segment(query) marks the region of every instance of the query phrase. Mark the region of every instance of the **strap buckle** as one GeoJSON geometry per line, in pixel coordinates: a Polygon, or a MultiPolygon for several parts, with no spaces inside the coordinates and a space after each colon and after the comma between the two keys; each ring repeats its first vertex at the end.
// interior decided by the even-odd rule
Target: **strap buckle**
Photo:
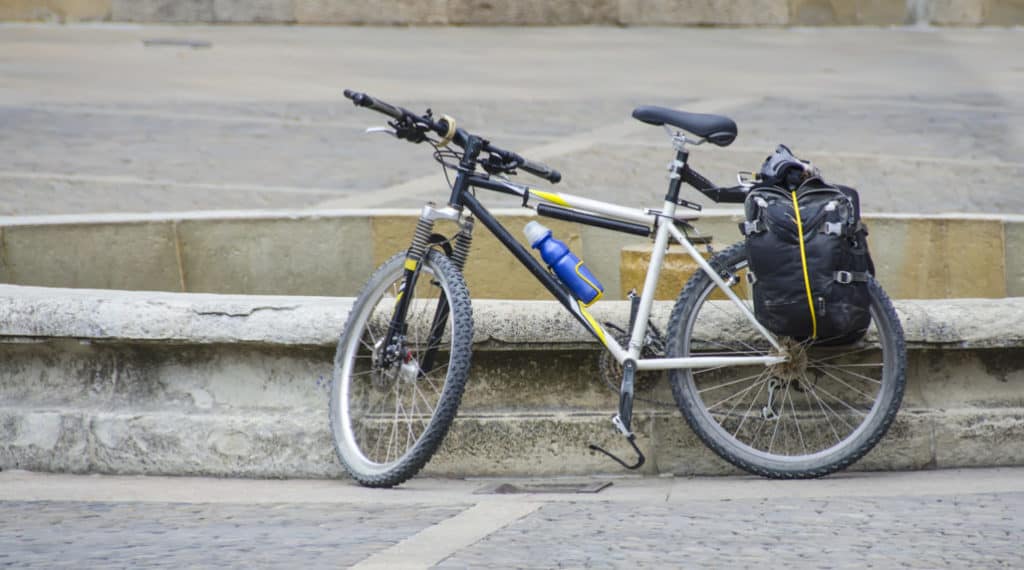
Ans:
{"type": "Polygon", "coordinates": [[[752,221],[746,221],[741,224],[741,233],[745,236],[766,231],[765,225],[760,218],[752,221]]]}
{"type": "Polygon", "coordinates": [[[824,224],[825,228],[825,233],[828,235],[844,235],[843,226],[843,222],[827,222],[824,224]]]}
{"type": "Polygon", "coordinates": [[[849,284],[853,282],[854,278],[852,272],[848,271],[838,271],[834,273],[834,277],[835,281],[841,284],[849,284]]]}

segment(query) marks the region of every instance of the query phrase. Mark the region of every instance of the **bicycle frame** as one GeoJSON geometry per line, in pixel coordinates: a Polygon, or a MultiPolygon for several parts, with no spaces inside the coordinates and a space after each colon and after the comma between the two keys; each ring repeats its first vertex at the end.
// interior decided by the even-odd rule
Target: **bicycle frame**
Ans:
{"type": "MultiPolygon", "coordinates": [[[[678,195],[688,156],[685,147],[687,140],[682,135],[673,138],[677,154],[671,166],[669,189],[661,210],[640,210],[576,196],[538,190],[500,178],[475,173],[476,160],[482,148],[482,139],[471,136],[467,142],[447,207],[435,208],[431,203],[424,207],[405,261],[404,290],[413,290],[419,274],[420,262],[426,254],[434,222],[440,218],[453,221],[461,225],[459,240],[472,228],[471,219],[479,220],[512,254],[590,333],[594,335],[623,367],[623,378],[620,393],[619,412],[613,419],[614,426],[628,439],[639,459],[631,465],[596,445],[590,447],[607,455],[629,469],[636,469],[644,463],[644,456],[637,446],[631,427],[635,375],[637,371],[744,365],[769,366],[787,361],[779,341],[757,321],[754,315],[703,257],[675,224],[689,220],[676,218],[678,195]],[[473,187],[518,196],[526,208],[534,199],[538,213],[617,231],[650,236],[654,227],[654,248],[631,329],[629,343],[625,348],[609,335],[578,299],[522,245],[500,223],[474,196],[473,187]],[[670,237],[682,245],[690,256],[755,328],[776,350],[776,355],[756,356],[695,356],[675,358],[641,358],[655,291],[670,237]],[[466,208],[472,216],[463,215],[466,208]]],[[[400,356],[408,298],[400,294],[386,339],[386,359],[394,359],[400,356]]],[[[429,362],[438,348],[440,337],[447,315],[439,312],[435,316],[425,358],[429,362]]]]}
{"type": "Polygon", "coordinates": [[[621,346],[590,314],[580,301],[574,298],[490,213],[475,197],[467,193],[459,196],[461,202],[612,354],[620,364],[632,359],[640,370],[662,370],[666,369],[758,364],[769,365],[783,362],[786,358],[775,356],[726,357],[700,356],[681,358],[641,358],[640,354],[653,302],[653,294],[659,277],[670,236],[686,249],[688,254],[738,308],[741,312],[775,349],[782,350],[776,337],[761,325],[747,307],[674,224],[676,203],[665,201],[661,211],[639,210],[567,194],[545,192],[503,180],[497,181],[470,175],[468,179],[469,186],[512,194],[522,197],[526,206],[531,198],[588,215],[606,216],[633,223],[655,225],[654,248],[640,297],[639,309],[627,348],[621,346]]]}

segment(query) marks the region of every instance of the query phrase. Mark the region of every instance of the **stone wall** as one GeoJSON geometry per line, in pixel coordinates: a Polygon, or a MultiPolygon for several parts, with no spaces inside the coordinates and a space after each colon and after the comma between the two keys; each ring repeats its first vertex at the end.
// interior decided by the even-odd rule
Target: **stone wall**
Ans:
{"type": "MultiPolygon", "coordinates": [[[[0,283],[34,286],[234,294],[326,296],[355,295],[376,266],[408,246],[419,212],[415,210],[340,210],[311,212],[218,212],[140,215],[85,215],[0,218],[0,283]]],[[[864,218],[871,232],[869,239],[879,279],[893,298],[991,298],[1024,296],[1024,216],[869,214],[864,218]]],[[[578,254],[606,288],[605,299],[622,299],[632,286],[640,289],[652,240],[546,217],[541,221],[578,254]]],[[[488,231],[478,223],[465,275],[474,298],[551,299],[548,293],[488,231]]],[[[717,251],[740,239],[737,214],[706,209],[695,225],[704,236],[711,235],[717,251]]],[[[694,268],[687,255],[672,249],[665,265],[659,298],[674,299],[694,268]]],[[[535,214],[523,209],[496,209],[492,213],[523,242],[520,230],[535,214]]],[[[448,236],[455,230],[443,221],[436,230],[448,236]]]]}
{"type": "MultiPolygon", "coordinates": [[[[47,471],[269,477],[335,477],[341,475],[328,432],[327,399],[334,342],[350,306],[351,298],[261,297],[51,289],[0,285],[0,395],[0,468],[47,471]]],[[[453,429],[426,472],[444,476],[579,475],[622,470],[585,447],[592,442],[620,451],[625,445],[609,423],[618,398],[598,377],[596,342],[555,302],[474,301],[474,368],[453,429]]],[[[855,469],[916,469],[1024,464],[1024,331],[1017,316],[1024,310],[1024,299],[896,302],[908,345],[907,389],[897,421],[877,447],[855,469]]],[[[674,407],[638,402],[634,424],[648,459],[643,473],[723,474],[736,472],[701,444],[674,407]]],[[[602,302],[592,308],[596,320],[626,323],[627,302],[602,302]]],[[[671,402],[667,383],[640,384],[638,397],[671,402]]],[[[657,302],[652,317],[664,322],[672,303],[657,302]]]]}
{"type": "Polygon", "coordinates": [[[179,23],[259,23],[333,25],[621,25],[804,26],[857,25],[885,26],[928,23],[941,26],[1024,25],[1024,0],[510,0],[501,2],[490,0],[0,0],[0,20],[76,22],[81,21],[109,21],[179,23]]]}

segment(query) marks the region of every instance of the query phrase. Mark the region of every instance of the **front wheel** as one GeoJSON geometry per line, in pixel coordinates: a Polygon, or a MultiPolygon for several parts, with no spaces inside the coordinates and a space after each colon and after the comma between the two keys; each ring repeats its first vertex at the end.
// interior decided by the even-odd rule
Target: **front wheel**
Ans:
{"type": "Polygon", "coordinates": [[[440,445],[455,417],[464,389],[470,366],[473,324],[468,290],[459,271],[447,257],[431,249],[421,262],[415,288],[405,291],[405,253],[394,256],[377,270],[355,300],[337,347],[330,397],[330,428],[339,460],[351,476],[361,484],[373,487],[393,487],[414,476],[429,460],[440,445]],[[386,337],[396,307],[403,296],[409,305],[406,318],[388,347],[386,337]]]}
{"type": "MultiPolygon", "coordinates": [[[[878,282],[869,280],[871,324],[864,339],[846,346],[820,346],[783,337],[779,340],[789,361],[772,366],[756,365],[671,370],[670,378],[674,399],[690,426],[705,444],[730,463],[749,472],[771,478],[816,478],[848,467],[872,449],[890,427],[904,394],[906,359],[903,332],[893,306],[878,282]]],[[[672,309],[666,349],[669,357],[712,355],[761,356],[779,354],[703,271],[691,278],[672,309]]],[[[717,255],[709,262],[753,313],[752,295],[744,274],[747,263],[745,244],[737,244],[717,255]]]]}

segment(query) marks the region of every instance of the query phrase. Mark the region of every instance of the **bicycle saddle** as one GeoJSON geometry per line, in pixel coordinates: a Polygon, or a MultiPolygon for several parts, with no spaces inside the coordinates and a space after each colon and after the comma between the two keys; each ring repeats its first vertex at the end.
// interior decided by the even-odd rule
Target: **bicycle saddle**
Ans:
{"type": "Polygon", "coordinates": [[[655,106],[642,106],[634,109],[632,116],[640,121],[657,126],[668,124],[705,139],[718,146],[727,146],[733,142],[737,135],[737,127],[734,121],[727,117],[718,115],[693,113],[655,106]]]}

